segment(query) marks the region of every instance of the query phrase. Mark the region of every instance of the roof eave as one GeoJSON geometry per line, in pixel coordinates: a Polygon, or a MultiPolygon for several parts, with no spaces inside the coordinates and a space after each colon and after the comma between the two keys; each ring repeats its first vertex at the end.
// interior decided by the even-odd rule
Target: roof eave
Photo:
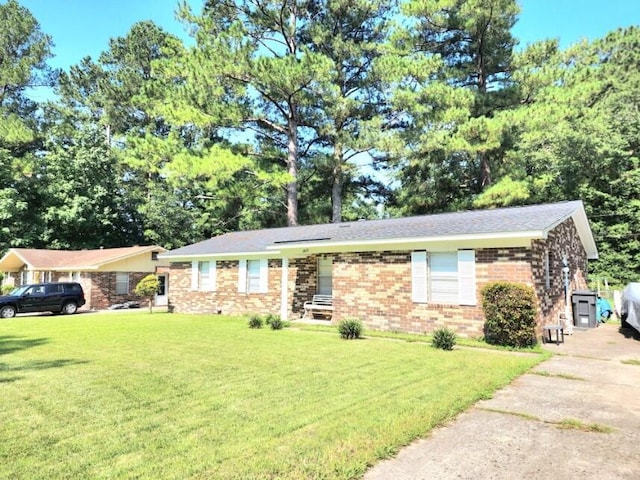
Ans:
{"type": "Polygon", "coordinates": [[[184,262],[204,259],[219,260],[234,258],[252,258],[265,257],[265,254],[276,254],[280,253],[279,249],[277,250],[265,250],[249,252],[250,251],[213,253],[201,253],[173,255],[169,253],[158,255],[158,259],[165,259],[174,262],[184,262]]]}
{"type": "Polygon", "coordinates": [[[465,242],[483,241],[497,239],[511,239],[515,240],[530,239],[537,239],[546,238],[546,232],[537,230],[514,232],[505,232],[477,234],[442,235],[419,237],[403,237],[387,239],[380,239],[349,241],[298,242],[294,242],[284,245],[280,244],[267,247],[267,250],[280,250],[278,251],[324,248],[329,247],[340,247],[349,248],[356,247],[373,248],[379,245],[401,246],[406,245],[423,244],[465,242]]]}

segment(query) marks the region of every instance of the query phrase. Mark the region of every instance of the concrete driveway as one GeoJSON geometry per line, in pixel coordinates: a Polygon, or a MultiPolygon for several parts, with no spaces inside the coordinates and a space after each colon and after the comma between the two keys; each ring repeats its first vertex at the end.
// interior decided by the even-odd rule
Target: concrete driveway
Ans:
{"type": "Polygon", "coordinates": [[[446,426],[435,430],[427,438],[419,440],[400,451],[397,457],[374,466],[365,476],[365,480],[466,479],[591,479],[598,480],[619,479],[640,480],[640,334],[632,330],[619,330],[619,325],[605,324],[596,329],[575,332],[560,345],[548,344],[544,346],[557,354],[496,393],[493,399],[480,402],[446,426]],[[637,364],[624,364],[630,360],[637,364]]]}

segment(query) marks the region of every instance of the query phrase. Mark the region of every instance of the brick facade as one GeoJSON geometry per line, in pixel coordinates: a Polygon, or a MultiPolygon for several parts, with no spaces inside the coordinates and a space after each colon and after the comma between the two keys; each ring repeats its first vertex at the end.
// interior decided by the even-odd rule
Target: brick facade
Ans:
{"type": "Polygon", "coordinates": [[[134,293],[135,288],[141,279],[150,274],[149,272],[129,272],[129,292],[126,294],[116,294],[116,272],[79,272],[79,279],[71,280],[68,273],[62,272],[35,272],[33,282],[48,281],[57,282],[76,281],[82,285],[85,296],[86,303],[81,309],[97,310],[106,309],[111,305],[128,301],[140,301],[143,305],[147,302],[146,298],[137,297],[134,293]]]}
{"type": "MultiPolygon", "coordinates": [[[[539,305],[538,325],[556,322],[560,312],[564,311],[563,257],[567,258],[571,275],[570,290],[586,288],[587,258],[573,221],[569,219],[553,229],[545,240],[535,240],[529,247],[476,249],[476,306],[467,306],[412,302],[411,251],[358,252],[326,254],[333,261],[332,282],[334,305],[333,323],[345,318],[359,318],[370,328],[380,330],[427,333],[441,326],[453,327],[461,336],[483,336],[484,318],[480,291],[487,283],[499,280],[522,283],[534,287],[539,305]],[[547,251],[549,255],[548,286],[547,288],[547,251]]],[[[242,314],[253,313],[280,313],[282,271],[283,261],[279,259],[270,259],[268,271],[268,293],[238,293],[238,261],[218,261],[216,269],[216,292],[191,291],[191,262],[175,263],[171,265],[170,301],[174,306],[176,312],[242,314]]],[[[287,282],[288,288],[287,309],[290,319],[302,316],[304,302],[311,299],[317,288],[317,261],[323,255],[310,255],[303,258],[289,259],[287,282]]]]}

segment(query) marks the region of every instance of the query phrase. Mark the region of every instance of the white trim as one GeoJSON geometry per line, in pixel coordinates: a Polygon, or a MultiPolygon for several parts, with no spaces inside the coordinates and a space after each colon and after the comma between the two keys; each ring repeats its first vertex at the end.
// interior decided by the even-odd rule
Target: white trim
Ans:
{"type": "Polygon", "coordinates": [[[474,306],[477,304],[476,293],[476,279],[475,256],[475,250],[458,250],[458,274],[459,304],[462,305],[467,305],[474,306]]]}
{"type": "Polygon", "coordinates": [[[286,321],[288,317],[288,265],[289,265],[287,256],[282,258],[281,281],[281,295],[280,316],[283,321],[286,321]]]}
{"type": "Polygon", "coordinates": [[[216,291],[217,287],[217,263],[214,259],[214,261],[209,261],[209,274],[208,291],[216,291]]]}
{"type": "Polygon", "coordinates": [[[268,259],[260,259],[260,276],[259,293],[268,293],[268,259]]]}
{"type": "Polygon", "coordinates": [[[274,249],[282,250],[319,248],[326,247],[340,247],[382,245],[396,245],[422,243],[465,241],[474,241],[498,239],[546,239],[548,232],[541,230],[532,230],[534,231],[512,232],[503,232],[479,234],[441,235],[442,236],[412,237],[349,241],[331,241],[309,242],[292,242],[286,245],[267,246],[266,250],[270,251],[274,249]]]}
{"type": "Polygon", "coordinates": [[[192,266],[191,267],[191,289],[192,291],[196,291],[198,290],[199,280],[199,262],[195,260],[191,262],[192,266]]]}
{"type": "Polygon", "coordinates": [[[427,255],[426,251],[415,251],[411,253],[411,269],[412,291],[412,301],[416,303],[427,303],[427,255]]]}
{"type": "Polygon", "coordinates": [[[238,267],[238,293],[247,293],[247,259],[240,259],[238,267]]]}

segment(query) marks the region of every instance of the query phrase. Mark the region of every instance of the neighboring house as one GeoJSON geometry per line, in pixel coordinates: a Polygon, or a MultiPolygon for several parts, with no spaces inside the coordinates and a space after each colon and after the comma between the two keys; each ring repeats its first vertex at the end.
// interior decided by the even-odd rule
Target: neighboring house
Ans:
{"type": "Polygon", "coordinates": [[[134,292],[135,287],[142,278],[150,273],[157,273],[162,287],[156,297],[156,305],[167,305],[168,273],[168,261],[159,259],[158,255],[167,250],[158,246],[134,246],[130,247],[75,251],[16,248],[10,249],[0,260],[0,271],[4,273],[3,284],[19,285],[31,283],[54,281],[77,281],[81,283],[85,292],[86,303],[85,308],[94,309],[104,309],[113,304],[136,299],[134,292]]]}
{"type": "Polygon", "coordinates": [[[176,312],[244,314],[253,312],[278,314],[284,319],[302,316],[304,303],[318,293],[333,295],[333,321],[348,318],[360,318],[369,328],[413,332],[429,332],[440,326],[448,326],[465,336],[483,335],[484,321],[480,289],[489,282],[502,280],[526,284],[535,287],[539,311],[538,326],[557,322],[559,314],[565,311],[565,274],[571,290],[586,288],[587,260],[597,258],[596,246],[581,200],[560,203],[400,218],[281,228],[230,233],[162,254],[160,258],[170,261],[172,287],[170,300],[176,312]]]}

